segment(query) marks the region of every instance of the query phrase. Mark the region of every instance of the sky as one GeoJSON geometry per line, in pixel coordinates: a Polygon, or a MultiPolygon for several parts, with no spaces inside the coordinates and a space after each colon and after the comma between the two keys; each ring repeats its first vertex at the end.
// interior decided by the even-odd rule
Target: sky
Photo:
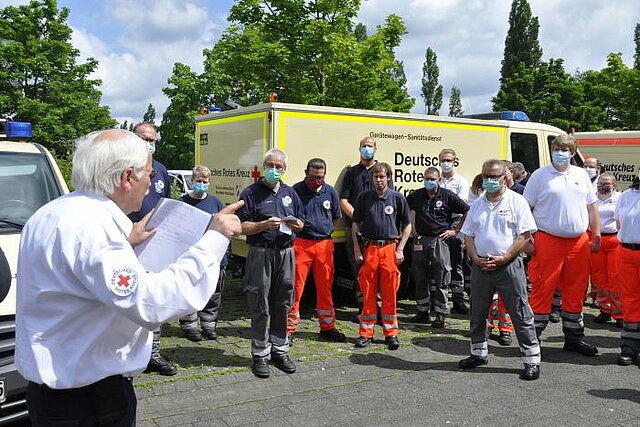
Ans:
{"type": "MultiPolygon", "coordinates": [[[[169,102],[162,92],[176,62],[187,64],[196,72],[202,72],[202,49],[213,46],[228,24],[227,15],[233,0],[58,0],[58,6],[70,9],[69,25],[73,28],[72,44],[81,51],[80,61],[92,56],[100,62],[94,77],[101,79],[102,104],[109,106],[112,116],[119,121],[140,121],[150,102],[155,106],[158,124],[169,102]]],[[[498,92],[499,74],[512,0],[363,0],[357,22],[363,22],[371,33],[391,12],[403,18],[408,30],[396,52],[396,57],[404,63],[409,94],[416,100],[412,113],[424,113],[424,104],[420,95],[422,72],[426,48],[431,47],[436,53],[445,97],[440,115],[448,114],[448,99],[452,85],[460,88],[464,113],[491,112],[491,98],[498,92]]],[[[540,25],[539,38],[544,60],[551,58],[564,58],[567,72],[598,70],[606,66],[606,56],[612,52],[622,52],[625,64],[632,66],[634,50],[633,34],[636,23],[640,22],[640,0],[529,0],[533,15],[538,17],[540,25]]],[[[26,0],[0,0],[0,6],[25,4],[26,0]]]]}

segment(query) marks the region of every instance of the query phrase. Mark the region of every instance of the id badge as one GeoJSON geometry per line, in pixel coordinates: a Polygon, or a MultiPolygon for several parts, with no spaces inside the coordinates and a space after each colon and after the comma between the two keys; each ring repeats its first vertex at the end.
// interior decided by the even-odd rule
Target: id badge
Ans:
{"type": "Polygon", "coordinates": [[[413,251],[414,251],[418,252],[423,250],[423,245],[421,244],[414,244],[413,247],[413,251]]]}

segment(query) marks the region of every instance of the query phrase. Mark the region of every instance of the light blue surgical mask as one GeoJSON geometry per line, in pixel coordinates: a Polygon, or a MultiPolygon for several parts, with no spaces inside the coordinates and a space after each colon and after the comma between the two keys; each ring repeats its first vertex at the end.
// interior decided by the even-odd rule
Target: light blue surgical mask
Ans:
{"type": "Polygon", "coordinates": [[[568,151],[553,150],[552,155],[552,161],[555,165],[559,166],[563,166],[567,164],[569,161],[571,157],[571,153],[568,151]]]}
{"type": "Polygon", "coordinates": [[[447,172],[447,173],[453,170],[453,162],[445,162],[441,163],[441,168],[443,172],[447,172]]]}
{"type": "Polygon", "coordinates": [[[487,178],[482,180],[482,187],[489,193],[494,193],[498,191],[501,187],[501,185],[499,179],[491,178],[487,178]]]}
{"type": "Polygon", "coordinates": [[[275,168],[268,168],[266,169],[265,170],[265,177],[268,183],[273,184],[275,184],[281,179],[282,173],[275,168]]]}
{"type": "Polygon", "coordinates": [[[366,160],[371,160],[374,156],[375,150],[373,147],[369,146],[364,146],[360,148],[360,150],[361,156],[366,160]]]}
{"type": "Polygon", "coordinates": [[[195,182],[193,185],[193,189],[195,193],[201,195],[207,192],[209,187],[209,184],[204,183],[200,182],[195,182]]]}
{"type": "Polygon", "coordinates": [[[146,143],[148,152],[152,155],[155,153],[156,149],[156,145],[148,142],[146,143]]]}
{"type": "Polygon", "coordinates": [[[428,181],[424,181],[424,187],[427,189],[425,190],[431,191],[435,190],[438,186],[438,185],[437,181],[427,180],[428,181]]]}

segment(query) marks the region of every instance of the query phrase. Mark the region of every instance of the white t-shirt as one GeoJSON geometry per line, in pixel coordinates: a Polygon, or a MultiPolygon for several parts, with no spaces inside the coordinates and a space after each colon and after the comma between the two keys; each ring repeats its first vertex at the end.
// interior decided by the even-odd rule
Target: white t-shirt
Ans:
{"type": "Polygon", "coordinates": [[[470,185],[467,179],[461,175],[454,172],[453,176],[447,179],[443,175],[439,179],[439,183],[440,187],[447,189],[455,193],[459,197],[467,203],[469,195],[470,189],[470,185]]]}
{"type": "Polygon", "coordinates": [[[614,216],[614,212],[619,198],[621,193],[617,191],[613,191],[610,197],[605,200],[597,199],[596,204],[597,205],[600,218],[600,229],[601,233],[615,233],[618,231],[616,223],[614,216]]]}
{"type": "Polygon", "coordinates": [[[24,227],[19,251],[16,326],[16,362],[18,370],[28,380],[57,389],[82,387],[112,375],[140,373],[147,365],[151,354],[152,330],[167,321],[202,309],[216,289],[220,263],[230,241],[216,231],[207,231],[197,244],[180,256],[176,263],[158,273],[150,273],[139,263],[132,247],[126,239],[132,228],[132,222],[116,204],[106,197],[75,192],[50,202],[35,213],[24,227]]]}
{"type": "Polygon", "coordinates": [[[579,236],[586,231],[589,225],[588,211],[587,206],[595,203],[597,199],[589,175],[581,168],[570,165],[567,171],[561,172],[555,169],[551,164],[533,172],[527,184],[523,195],[533,210],[533,215],[539,230],[543,231],[558,237],[570,238],[579,236]]]}
{"type": "Polygon", "coordinates": [[[620,228],[618,232],[618,238],[620,242],[640,244],[640,190],[633,189],[629,189],[622,193],[618,200],[614,214],[614,218],[620,222],[620,228]]]}
{"type": "Polygon", "coordinates": [[[475,203],[471,206],[461,232],[466,235],[473,238],[478,256],[483,257],[491,255],[504,255],[517,236],[528,231],[533,232],[537,230],[534,219],[527,201],[519,194],[511,190],[507,189],[500,200],[493,205],[487,198],[486,194],[477,199],[475,203]]]}

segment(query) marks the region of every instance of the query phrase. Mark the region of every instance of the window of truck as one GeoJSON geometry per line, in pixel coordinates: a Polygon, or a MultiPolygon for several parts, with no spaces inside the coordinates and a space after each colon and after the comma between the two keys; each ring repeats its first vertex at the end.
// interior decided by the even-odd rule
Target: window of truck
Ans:
{"type": "Polygon", "coordinates": [[[524,166],[526,170],[530,173],[539,168],[539,156],[538,137],[536,134],[520,133],[515,132],[510,134],[511,152],[511,160],[514,162],[521,162],[524,166]]]}
{"type": "Polygon", "coordinates": [[[16,227],[21,228],[36,210],[49,201],[61,195],[60,191],[46,158],[40,154],[18,153],[0,153],[0,195],[0,233],[15,232],[16,227]]]}

